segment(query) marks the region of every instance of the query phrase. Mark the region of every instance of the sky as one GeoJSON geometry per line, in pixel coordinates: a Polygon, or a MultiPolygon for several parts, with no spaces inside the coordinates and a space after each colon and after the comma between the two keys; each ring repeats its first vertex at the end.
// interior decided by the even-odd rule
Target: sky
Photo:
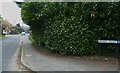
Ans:
{"type": "MultiPolygon", "coordinates": [[[[21,16],[20,8],[18,7],[17,6],[13,1],[14,0],[4,0],[2,1],[0,0],[0,14],[3,18],[4,19],[8,20],[12,25],[16,25],[18,23],[22,23],[21,16]]],[[[19,1],[20,1],[21,0],[19,0],[19,1]]]]}

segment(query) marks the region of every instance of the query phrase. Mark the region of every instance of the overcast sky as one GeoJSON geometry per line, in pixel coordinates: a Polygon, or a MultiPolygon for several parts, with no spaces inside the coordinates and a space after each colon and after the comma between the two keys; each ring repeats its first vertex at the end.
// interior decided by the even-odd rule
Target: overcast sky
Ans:
{"type": "Polygon", "coordinates": [[[22,23],[20,11],[20,8],[18,7],[17,6],[13,1],[14,0],[4,0],[0,2],[0,14],[3,18],[7,20],[14,25],[16,25],[18,23],[22,23]]]}

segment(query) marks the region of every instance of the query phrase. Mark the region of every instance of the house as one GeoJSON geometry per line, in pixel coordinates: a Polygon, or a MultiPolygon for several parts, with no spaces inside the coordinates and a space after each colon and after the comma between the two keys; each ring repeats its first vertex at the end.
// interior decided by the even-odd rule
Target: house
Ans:
{"type": "Polygon", "coordinates": [[[1,30],[0,34],[9,34],[12,27],[13,27],[11,23],[6,20],[3,20],[2,16],[1,18],[0,16],[0,29],[1,27],[0,32],[1,30]]]}

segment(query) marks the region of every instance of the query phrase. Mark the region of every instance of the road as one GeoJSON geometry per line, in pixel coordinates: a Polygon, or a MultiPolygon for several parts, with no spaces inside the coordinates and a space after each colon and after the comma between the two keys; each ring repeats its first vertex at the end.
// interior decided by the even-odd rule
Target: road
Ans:
{"type": "Polygon", "coordinates": [[[2,72],[2,39],[0,37],[0,72],[2,72]]]}
{"type": "Polygon", "coordinates": [[[16,56],[18,55],[16,55],[18,51],[18,47],[23,36],[21,35],[9,35],[9,36],[2,38],[2,71],[19,71],[20,70],[16,62],[16,56]]]}
{"type": "MultiPolygon", "coordinates": [[[[64,57],[49,57],[49,55],[45,55],[38,53],[34,53],[33,55],[34,57],[29,59],[28,62],[32,61],[36,63],[36,64],[32,63],[30,63],[35,65],[35,67],[38,65],[42,68],[44,68],[41,70],[46,70],[44,69],[49,68],[49,70],[51,69],[52,71],[52,68],[62,70],[63,68],[67,70],[71,70],[76,71],[80,69],[83,70],[88,70],[86,71],[91,70],[96,71],[96,69],[100,69],[98,67],[98,65],[94,65],[97,63],[93,62],[89,62],[84,60],[77,59],[73,59],[69,58],[71,59],[64,57]],[[34,59],[36,58],[37,56],[37,59],[34,59]],[[38,61],[38,64],[36,62],[38,61]],[[40,63],[39,61],[40,61],[42,62],[40,63]],[[47,66],[46,67],[46,68],[43,67],[47,66]],[[37,60],[39,59],[41,60],[37,60]]],[[[8,36],[2,39],[2,49],[1,48],[0,51],[2,50],[2,60],[1,59],[0,61],[2,61],[2,67],[2,71],[22,71],[22,69],[20,69],[18,63],[17,65],[16,59],[18,55],[17,55],[19,51],[18,47],[23,37],[22,35],[12,35],[8,36]]],[[[25,46],[26,48],[27,51],[26,51],[26,55],[27,53],[29,54],[34,52],[32,49],[30,52],[30,49],[31,48],[27,48],[29,46],[25,46]],[[27,49],[29,49],[28,51],[27,49]]],[[[104,64],[100,63],[99,65],[102,67],[107,68],[104,64]]],[[[114,67],[114,66],[110,66],[110,70],[111,69],[115,70],[115,72],[117,68],[115,67],[115,69],[113,69],[114,67]]],[[[24,40],[23,38],[24,42],[25,43],[27,36],[24,40]]],[[[0,66],[1,68],[1,63],[0,66]]],[[[1,42],[0,44],[1,46],[1,42]]],[[[0,53],[1,55],[1,51],[0,53]]],[[[27,57],[26,59],[28,59],[27,57]]]]}

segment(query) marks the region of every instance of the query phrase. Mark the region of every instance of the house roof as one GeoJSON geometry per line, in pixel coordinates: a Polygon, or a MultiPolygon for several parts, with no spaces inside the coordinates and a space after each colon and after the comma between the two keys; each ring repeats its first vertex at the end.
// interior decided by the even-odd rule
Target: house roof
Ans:
{"type": "Polygon", "coordinates": [[[1,24],[0,25],[1,25],[4,26],[2,25],[9,27],[7,28],[12,28],[13,27],[11,23],[6,20],[2,20],[1,24]]]}

